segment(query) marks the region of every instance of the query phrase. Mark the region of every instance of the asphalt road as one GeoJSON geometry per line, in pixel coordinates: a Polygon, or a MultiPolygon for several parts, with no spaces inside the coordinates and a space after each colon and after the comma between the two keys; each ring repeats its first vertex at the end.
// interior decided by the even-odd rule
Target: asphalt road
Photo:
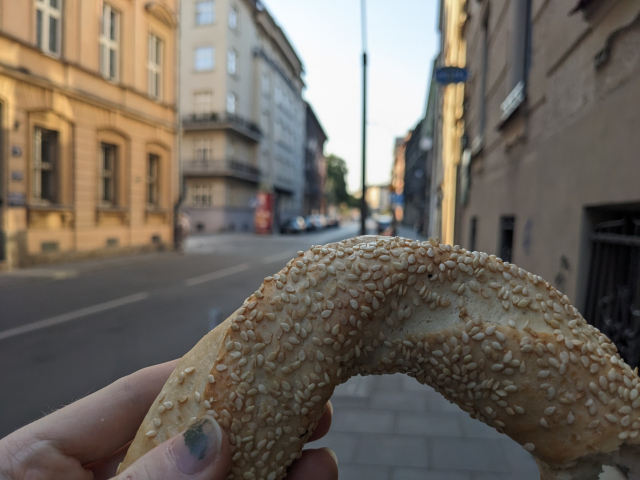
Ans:
{"type": "Polygon", "coordinates": [[[190,238],[185,254],[165,253],[51,266],[0,275],[0,428],[0,438],[49,412],[86,395],[140,368],[182,356],[208,331],[232,313],[260,284],[265,276],[275,273],[299,250],[306,250],[313,244],[322,244],[357,235],[356,225],[321,232],[292,236],[259,237],[248,234],[235,234],[190,238]]]}

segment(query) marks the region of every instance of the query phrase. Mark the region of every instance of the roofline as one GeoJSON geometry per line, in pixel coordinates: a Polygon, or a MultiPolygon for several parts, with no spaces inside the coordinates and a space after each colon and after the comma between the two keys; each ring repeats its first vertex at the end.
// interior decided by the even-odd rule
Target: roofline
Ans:
{"type": "Polygon", "coordinates": [[[329,138],[324,129],[315,112],[313,108],[309,102],[305,100],[305,104],[308,110],[311,114],[319,129],[320,129],[324,136],[327,141],[329,138]]]}
{"type": "MultiPolygon", "coordinates": [[[[262,28],[262,29],[269,38],[273,40],[277,47],[282,52],[284,57],[295,72],[297,70],[296,65],[291,64],[290,54],[299,63],[300,79],[305,71],[303,62],[292,45],[287,36],[263,3],[259,0],[247,0],[252,4],[254,10],[254,14],[256,17],[264,15],[274,28],[285,48],[290,51],[288,52],[283,50],[282,45],[275,36],[270,34],[266,29],[262,28]]],[[[256,22],[257,26],[260,27],[260,23],[256,22]]]]}

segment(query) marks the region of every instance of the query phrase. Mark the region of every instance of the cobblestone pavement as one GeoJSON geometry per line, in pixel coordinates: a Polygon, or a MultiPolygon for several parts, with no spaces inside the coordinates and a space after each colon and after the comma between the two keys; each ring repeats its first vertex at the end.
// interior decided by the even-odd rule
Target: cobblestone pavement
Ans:
{"type": "Polygon", "coordinates": [[[339,460],[340,478],[350,480],[539,480],[538,470],[533,457],[514,441],[474,419],[431,389],[404,375],[398,374],[390,376],[355,377],[337,388],[332,399],[334,407],[334,417],[330,433],[321,440],[313,443],[310,447],[328,446],[335,451],[339,460]]]}

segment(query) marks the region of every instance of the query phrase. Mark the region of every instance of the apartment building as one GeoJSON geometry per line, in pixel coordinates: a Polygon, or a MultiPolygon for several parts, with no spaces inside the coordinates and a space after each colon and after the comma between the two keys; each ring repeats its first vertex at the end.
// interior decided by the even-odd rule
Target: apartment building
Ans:
{"type": "MultiPolygon", "coordinates": [[[[406,144],[410,137],[410,133],[403,137],[396,137],[395,139],[393,153],[393,160],[390,185],[390,192],[397,198],[404,193],[405,169],[405,154],[406,144]]],[[[404,208],[403,203],[393,202],[392,200],[392,207],[395,218],[398,222],[402,222],[404,215],[404,208]]]]}
{"type": "Polygon", "coordinates": [[[9,267],[111,251],[140,249],[171,242],[176,186],[176,171],[174,163],[175,110],[174,78],[176,21],[174,0],[143,1],[135,0],[0,0],[0,173],[0,266],[9,267]]]}
{"type": "Polygon", "coordinates": [[[305,106],[302,100],[302,63],[278,25],[260,2],[248,0],[183,0],[181,8],[182,28],[181,46],[180,89],[182,116],[181,158],[186,192],[183,211],[191,217],[192,228],[197,232],[252,231],[256,194],[260,191],[274,195],[274,228],[288,217],[301,212],[303,195],[305,106]]]}
{"type": "Polygon", "coordinates": [[[327,171],[326,159],[324,155],[324,146],[328,138],[319,121],[311,105],[305,102],[306,106],[306,129],[305,152],[305,178],[304,195],[303,214],[308,215],[314,212],[326,213],[326,195],[325,190],[327,171]]]}
{"type": "Polygon", "coordinates": [[[633,366],[640,364],[640,345],[637,332],[640,293],[640,138],[637,134],[640,125],[640,2],[622,0],[558,1],[467,1],[468,18],[465,32],[470,80],[466,88],[465,130],[469,141],[460,168],[456,241],[465,247],[487,251],[544,277],[569,296],[588,320],[614,340],[625,359],[633,366]]]}

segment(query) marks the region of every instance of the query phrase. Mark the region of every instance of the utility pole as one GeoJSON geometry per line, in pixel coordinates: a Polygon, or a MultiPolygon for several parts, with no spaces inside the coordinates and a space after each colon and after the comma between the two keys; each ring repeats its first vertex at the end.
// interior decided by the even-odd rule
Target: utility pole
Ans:
{"type": "Polygon", "coordinates": [[[362,186],[362,194],[360,210],[361,210],[361,227],[360,231],[361,235],[366,235],[366,218],[367,214],[366,191],[366,98],[367,76],[367,58],[366,17],[365,4],[366,0],[361,0],[361,14],[362,36],[362,47],[363,51],[362,56],[363,79],[362,102],[362,186]]]}

